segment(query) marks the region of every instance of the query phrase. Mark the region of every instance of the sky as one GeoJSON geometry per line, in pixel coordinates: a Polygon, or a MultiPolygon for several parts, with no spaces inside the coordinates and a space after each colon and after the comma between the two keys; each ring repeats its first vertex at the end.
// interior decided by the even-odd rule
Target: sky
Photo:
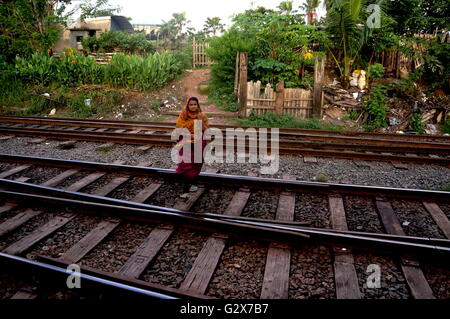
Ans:
{"type": "MultiPolygon", "coordinates": [[[[231,25],[231,15],[243,12],[248,9],[263,6],[267,8],[274,9],[279,5],[282,0],[186,0],[109,0],[110,6],[118,6],[122,7],[120,15],[132,18],[131,23],[134,24],[144,23],[153,24],[159,24],[172,18],[172,13],[180,13],[185,12],[187,19],[191,21],[190,25],[198,31],[202,29],[207,17],[214,17],[219,16],[221,20],[227,27],[231,25]]],[[[303,4],[305,0],[293,0],[293,8],[303,13],[298,7],[303,4]]],[[[318,12],[319,16],[325,13],[321,3],[318,12]]]]}

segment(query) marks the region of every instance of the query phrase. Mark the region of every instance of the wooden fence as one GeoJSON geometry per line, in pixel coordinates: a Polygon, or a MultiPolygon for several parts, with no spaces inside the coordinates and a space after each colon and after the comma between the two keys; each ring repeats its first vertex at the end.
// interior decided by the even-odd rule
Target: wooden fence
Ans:
{"type": "Polygon", "coordinates": [[[247,100],[246,115],[248,116],[252,110],[259,116],[268,112],[273,112],[277,114],[289,115],[297,117],[310,117],[312,114],[312,103],[313,99],[311,90],[297,89],[285,89],[283,83],[278,83],[276,92],[269,83],[264,89],[264,92],[261,91],[261,82],[259,81],[255,82],[251,81],[247,83],[247,100]]]}
{"type": "Polygon", "coordinates": [[[206,53],[206,51],[209,47],[209,43],[197,43],[194,37],[193,42],[193,68],[197,67],[198,66],[207,66],[212,64],[212,63],[206,53]]]}
{"type": "Polygon", "coordinates": [[[284,88],[284,81],[277,83],[275,90],[268,83],[264,89],[264,94],[261,90],[261,81],[255,82],[247,82],[248,56],[246,52],[238,52],[236,58],[236,68],[234,88],[234,93],[238,98],[241,116],[248,116],[252,110],[258,115],[261,115],[269,112],[273,112],[278,115],[289,115],[297,117],[311,117],[322,118],[323,95],[324,75],[324,69],[326,61],[325,57],[321,58],[315,57],[314,76],[314,88],[311,90],[295,89],[291,88],[288,89],[284,88]]]}
{"type": "MultiPolygon", "coordinates": [[[[426,49],[425,45],[418,43],[413,43],[413,49],[416,53],[416,58],[414,59],[406,56],[399,51],[386,51],[375,54],[375,62],[381,63],[384,67],[387,73],[390,73],[397,78],[401,77],[404,73],[413,72],[417,68],[424,62],[422,57],[424,56],[426,49]]],[[[414,38],[420,38],[430,40],[434,39],[439,36],[441,42],[445,42],[450,43],[450,32],[447,30],[437,30],[437,28],[433,34],[414,34],[414,38]]]]}

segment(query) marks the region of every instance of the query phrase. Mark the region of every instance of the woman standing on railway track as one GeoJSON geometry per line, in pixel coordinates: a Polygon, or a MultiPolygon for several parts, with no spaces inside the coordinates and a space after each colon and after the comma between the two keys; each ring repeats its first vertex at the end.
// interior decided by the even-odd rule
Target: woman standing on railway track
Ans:
{"type": "MultiPolygon", "coordinates": [[[[199,175],[203,165],[203,151],[207,144],[207,141],[203,139],[203,132],[209,127],[207,115],[202,112],[200,107],[198,97],[188,97],[186,104],[179,116],[176,123],[176,128],[184,128],[188,129],[191,135],[190,140],[180,139],[179,144],[189,143],[191,148],[191,159],[190,163],[180,162],[175,173],[180,175],[185,183],[184,187],[184,191],[181,197],[187,197],[187,192],[194,192],[198,190],[198,186],[195,186],[198,175],[199,175]],[[202,137],[201,141],[196,141],[194,137],[194,125],[196,120],[201,121],[202,129],[202,137]],[[195,149],[194,144],[197,142],[201,143],[202,154],[200,163],[194,163],[194,153],[195,149]]],[[[181,159],[183,156],[183,149],[182,147],[179,153],[181,159]]]]}

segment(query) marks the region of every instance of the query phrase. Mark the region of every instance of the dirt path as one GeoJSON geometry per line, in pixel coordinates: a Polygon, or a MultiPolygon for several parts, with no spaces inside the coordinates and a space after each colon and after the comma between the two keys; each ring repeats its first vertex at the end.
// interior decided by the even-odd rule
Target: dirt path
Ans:
{"type": "MultiPolygon", "coordinates": [[[[202,84],[206,86],[209,79],[210,79],[211,73],[210,69],[199,69],[197,70],[189,70],[187,75],[182,79],[182,81],[185,91],[186,99],[191,96],[198,97],[202,110],[207,114],[213,112],[218,112],[223,113],[223,111],[213,104],[207,104],[208,96],[200,93],[200,89],[202,86],[202,84]]],[[[218,117],[213,115],[208,115],[212,124],[233,124],[233,122],[225,118],[218,117]]]]}

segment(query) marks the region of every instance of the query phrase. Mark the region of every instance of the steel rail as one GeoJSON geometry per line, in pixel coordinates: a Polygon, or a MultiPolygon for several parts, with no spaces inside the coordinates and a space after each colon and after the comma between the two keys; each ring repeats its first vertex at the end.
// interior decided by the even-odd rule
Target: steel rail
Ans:
{"type": "MultiPolygon", "coordinates": [[[[450,201],[450,192],[388,187],[329,183],[310,182],[293,180],[288,180],[273,178],[242,176],[201,172],[199,176],[199,181],[210,185],[245,186],[257,189],[286,189],[298,192],[306,191],[330,194],[334,193],[339,194],[352,194],[390,197],[401,198],[436,200],[450,201]]],[[[74,168],[115,173],[121,172],[126,174],[149,175],[171,179],[178,178],[173,169],[167,169],[137,166],[70,160],[48,158],[6,154],[0,154],[0,161],[6,162],[27,163],[38,165],[57,167],[74,168]]]]}
{"type": "MultiPolygon", "coordinates": [[[[350,141],[350,143],[336,143],[328,141],[324,136],[319,139],[326,141],[321,143],[314,141],[317,138],[309,136],[307,140],[289,140],[285,139],[279,140],[279,145],[281,152],[296,149],[300,152],[304,149],[313,149],[358,150],[397,153],[443,154],[450,155],[450,143],[423,143],[399,141],[373,140],[362,140],[350,141]]],[[[107,141],[132,144],[159,144],[168,146],[176,144],[169,134],[149,134],[131,133],[73,131],[61,129],[17,128],[5,128],[0,126],[0,134],[18,135],[25,136],[43,136],[49,138],[65,138],[78,140],[99,141],[107,141]]],[[[257,143],[262,141],[254,138],[247,138],[244,144],[237,144],[234,146],[241,145],[247,146],[252,142],[257,143]]],[[[233,136],[233,141],[240,142],[240,140],[237,136],[233,136]]],[[[332,138],[337,141],[340,140],[346,141],[345,138],[332,138]]],[[[263,141],[272,142],[273,139],[263,139],[263,141]]]]}
{"type": "MultiPolygon", "coordinates": [[[[172,130],[175,126],[175,122],[130,121],[108,120],[97,120],[66,118],[49,118],[14,116],[0,116],[0,121],[9,122],[24,122],[37,124],[50,125],[55,123],[59,123],[70,126],[91,126],[94,124],[100,127],[119,128],[125,128],[135,130],[139,129],[158,130],[162,131],[172,130]]],[[[402,140],[414,139],[417,140],[432,140],[450,142],[450,136],[425,135],[407,134],[377,133],[345,131],[335,131],[311,129],[279,128],[281,134],[294,137],[298,135],[312,134],[329,135],[349,137],[366,137],[371,138],[375,137],[384,138],[392,138],[402,140]]],[[[239,126],[219,124],[213,126],[223,129],[240,127],[245,129],[253,127],[249,126],[239,126]]]]}
{"type": "Polygon", "coordinates": [[[131,297],[136,297],[141,296],[159,299],[177,299],[181,297],[191,296],[193,295],[178,293],[162,288],[153,290],[143,285],[139,286],[131,280],[115,278],[112,276],[99,276],[99,272],[96,274],[85,269],[78,273],[73,273],[67,270],[68,263],[65,268],[39,261],[35,261],[29,259],[0,252],[0,268],[4,269],[9,267],[14,269],[14,271],[25,269],[33,274],[40,273],[42,277],[48,277],[47,281],[54,282],[58,280],[63,283],[67,282],[64,279],[71,275],[75,277],[79,277],[83,281],[83,285],[87,283],[92,286],[103,289],[109,289],[115,292],[120,291],[131,297]]]}
{"type": "Polygon", "coordinates": [[[441,260],[450,254],[450,247],[412,242],[399,240],[375,238],[371,236],[367,236],[344,234],[322,231],[298,229],[298,227],[247,221],[226,221],[203,217],[200,213],[195,216],[187,216],[179,213],[167,212],[112,205],[32,194],[6,191],[0,191],[0,197],[26,201],[27,205],[33,203],[58,205],[62,207],[75,206],[83,212],[90,211],[97,213],[101,212],[106,214],[125,219],[135,219],[150,222],[170,222],[181,226],[204,230],[224,232],[236,237],[255,238],[265,241],[281,241],[297,245],[311,240],[325,245],[343,245],[346,249],[351,248],[366,250],[378,250],[391,253],[395,251],[401,254],[409,253],[415,255],[424,255],[441,260]]]}
{"type": "MultiPolygon", "coordinates": [[[[147,210],[174,213],[192,217],[200,217],[220,220],[224,220],[233,222],[256,223],[269,225],[295,226],[298,229],[310,232],[316,232],[321,233],[325,230],[319,228],[305,227],[301,227],[305,222],[294,222],[274,220],[267,220],[255,218],[248,218],[237,216],[231,216],[207,213],[199,213],[148,204],[129,201],[78,192],[74,192],[56,188],[15,181],[5,180],[0,179],[0,187],[14,190],[27,191],[33,194],[49,196],[56,198],[62,198],[85,202],[92,202],[117,206],[136,208],[147,210]]],[[[360,236],[368,236],[376,238],[380,238],[390,240],[398,240],[419,243],[446,246],[450,247],[450,240],[446,240],[435,238],[430,238],[406,236],[360,232],[332,230],[331,229],[326,231],[328,232],[360,236]]]]}

